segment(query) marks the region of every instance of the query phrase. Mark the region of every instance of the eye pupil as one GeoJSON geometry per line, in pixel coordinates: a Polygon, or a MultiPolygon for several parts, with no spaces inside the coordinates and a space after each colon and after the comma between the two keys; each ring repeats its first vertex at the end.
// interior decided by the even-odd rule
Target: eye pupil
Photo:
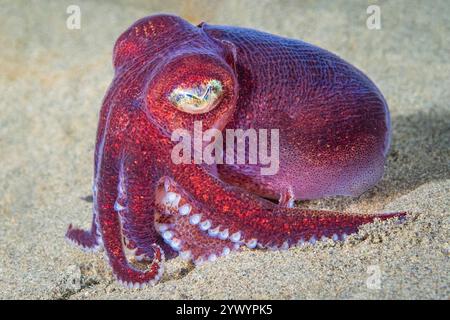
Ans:
{"type": "Polygon", "coordinates": [[[168,98],[176,107],[182,111],[190,113],[203,113],[212,110],[217,104],[223,92],[223,90],[221,82],[215,79],[211,79],[193,87],[185,87],[181,86],[174,89],[168,98]]]}

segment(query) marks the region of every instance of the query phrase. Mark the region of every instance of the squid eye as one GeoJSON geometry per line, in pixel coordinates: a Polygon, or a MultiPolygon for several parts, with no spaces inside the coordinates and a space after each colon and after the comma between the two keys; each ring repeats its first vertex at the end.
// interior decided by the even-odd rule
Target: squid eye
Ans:
{"type": "Polygon", "coordinates": [[[218,80],[212,79],[193,87],[185,87],[181,86],[174,89],[170,94],[169,99],[176,108],[184,112],[194,114],[199,114],[208,112],[217,106],[222,96],[223,90],[222,83],[218,80]]]}

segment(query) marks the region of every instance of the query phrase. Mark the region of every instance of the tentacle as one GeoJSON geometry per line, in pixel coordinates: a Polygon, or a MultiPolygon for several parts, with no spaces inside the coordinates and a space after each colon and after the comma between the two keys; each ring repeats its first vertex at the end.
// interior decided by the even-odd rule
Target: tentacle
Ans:
{"type": "Polygon", "coordinates": [[[280,206],[288,208],[293,208],[295,200],[292,189],[288,189],[290,190],[284,191],[282,192],[280,196],[279,203],[280,206]]]}
{"type": "MultiPolygon", "coordinates": [[[[125,236],[124,227],[127,216],[123,214],[134,205],[133,196],[139,194],[138,190],[129,191],[126,179],[125,153],[123,149],[127,146],[128,132],[127,128],[130,122],[130,114],[123,111],[128,107],[125,103],[112,110],[108,116],[106,126],[115,129],[105,132],[104,137],[98,137],[97,144],[100,146],[96,152],[102,155],[97,158],[94,181],[96,189],[94,195],[94,205],[97,211],[98,228],[100,232],[106,254],[115,276],[121,283],[129,287],[140,287],[146,284],[154,284],[162,277],[164,253],[158,243],[148,243],[148,256],[153,257],[152,262],[143,269],[138,266],[132,265],[127,257],[129,242],[125,236]]],[[[142,209],[142,215],[148,212],[142,209]]]]}
{"type": "Polygon", "coordinates": [[[99,168],[102,182],[99,186],[97,200],[99,212],[98,220],[105,250],[114,274],[118,280],[126,286],[131,287],[140,287],[146,284],[155,284],[160,278],[163,271],[162,263],[164,259],[164,253],[156,243],[151,246],[154,251],[152,263],[145,270],[141,270],[131,265],[127,258],[124,246],[123,237],[122,224],[120,216],[116,210],[117,208],[116,200],[118,195],[119,173],[104,172],[106,168],[99,168]]]}
{"type": "Polygon", "coordinates": [[[173,181],[166,177],[157,188],[156,196],[159,212],[155,217],[155,228],[160,232],[161,236],[175,251],[179,252],[181,257],[186,260],[191,260],[197,264],[201,264],[207,261],[214,261],[219,257],[228,255],[232,251],[239,249],[240,244],[231,242],[224,231],[220,226],[212,228],[209,220],[201,219],[205,214],[203,209],[195,205],[195,202],[189,199],[189,195],[183,190],[173,181]]]}
{"type": "Polygon", "coordinates": [[[347,236],[356,232],[361,225],[373,222],[376,219],[384,220],[395,217],[402,217],[406,213],[376,214],[372,215],[350,214],[328,211],[300,209],[276,208],[275,210],[263,212],[246,223],[242,225],[240,233],[244,242],[246,238],[254,238],[258,239],[258,245],[262,247],[275,248],[287,248],[297,245],[301,245],[307,241],[314,244],[316,241],[329,239],[336,240],[345,240],[347,236]]]}
{"type": "Polygon", "coordinates": [[[96,252],[102,248],[103,244],[98,228],[98,216],[97,212],[98,208],[95,200],[97,196],[97,190],[95,185],[93,191],[94,202],[93,209],[93,217],[91,226],[91,230],[84,230],[80,228],[74,227],[71,223],[69,226],[65,236],[68,241],[73,244],[79,247],[84,251],[89,252],[96,252]]]}
{"type": "Polygon", "coordinates": [[[258,243],[260,247],[285,248],[307,241],[314,242],[320,239],[331,238],[335,240],[343,239],[348,235],[356,232],[361,225],[372,222],[376,219],[384,220],[395,217],[403,217],[406,213],[378,214],[370,215],[348,214],[337,212],[312,210],[295,208],[287,208],[276,205],[271,202],[248,193],[236,187],[228,186],[209,174],[202,166],[189,166],[189,170],[178,170],[175,179],[183,190],[189,190],[192,200],[197,206],[207,208],[202,218],[211,222],[211,229],[220,226],[227,228],[229,240],[236,243],[258,243]]]}
{"type": "MultiPolygon", "coordinates": [[[[164,252],[154,238],[145,238],[149,241],[144,248],[143,252],[137,252],[135,244],[131,241],[138,237],[128,238],[126,236],[139,234],[140,229],[129,232],[125,228],[128,216],[124,214],[129,210],[136,211],[134,197],[128,194],[125,187],[124,160],[122,148],[124,136],[118,135],[120,131],[112,132],[113,136],[107,136],[111,133],[105,133],[105,136],[99,136],[97,143],[99,147],[96,153],[96,160],[94,186],[94,217],[91,232],[75,229],[70,225],[66,235],[68,240],[75,243],[88,248],[93,248],[102,242],[113,273],[120,283],[128,287],[138,288],[148,284],[154,284],[161,278],[163,271],[164,252]],[[133,266],[129,261],[130,253],[141,255],[146,261],[151,259],[151,263],[143,268],[133,266]]],[[[126,119],[110,116],[111,121],[123,121],[126,125],[126,119]]],[[[122,123],[108,124],[123,129],[122,123]]],[[[133,190],[133,195],[139,198],[139,190],[133,190]]],[[[143,215],[149,212],[141,209],[143,215]]],[[[120,114],[121,110],[116,110],[120,114]]]]}
{"type": "Polygon", "coordinates": [[[128,255],[133,256],[136,260],[140,261],[144,260],[151,261],[153,257],[153,249],[152,245],[156,244],[163,248],[166,256],[172,257],[176,255],[171,248],[162,239],[152,223],[155,210],[155,188],[156,184],[154,174],[151,168],[141,169],[140,166],[146,166],[147,161],[143,161],[143,157],[136,157],[132,155],[135,154],[128,149],[127,154],[122,161],[119,173],[118,195],[115,204],[115,209],[120,215],[124,240],[128,255]]]}
{"type": "Polygon", "coordinates": [[[89,252],[96,252],[102,248],[102,240],[98,231],[96,217],[96,215],[94,211],[92,225],[90,230],[85,230],[74,227],[71,223],[69,226],[65,236],[68,241],[75,245],[79,247],[84,251],[89,252]]]}

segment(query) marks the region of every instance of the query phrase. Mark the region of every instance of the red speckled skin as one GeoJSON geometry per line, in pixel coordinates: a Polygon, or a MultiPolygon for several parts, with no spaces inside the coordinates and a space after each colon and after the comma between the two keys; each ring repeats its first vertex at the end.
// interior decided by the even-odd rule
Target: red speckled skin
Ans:
{"type": "Polygon", "coordinates": [[[115,77],[105,98],[100,114],[95,155],[94,198],[94,217],[91,231],[69,227],[67,238],[87,249],[104,247],[115,276],[126,285],[136,287],[159,280],[164,252],[173,255],[174,251],[190,252],[189,258],[199,262],[203,259],[213,260],[242,245],[266,247],[288,247],[305,241],[354,233],[360,225],[371,222],[376,218],[386,219],[404,214],[357,215],[283,207],[261,197],[277,199],[291,193],[296,199],[309,199],[332,195],[358,195],[374,184],[382,175],[385,156],[389,145],[389,116],[387,106],[380,92],[368,78],[354,67],[329,52],[306,43],[248,29],[202,24],[196,27],[176,16],[158,15],[139,20],[120,36],[114,48],[115,77]],[[195,120],[202,120],[204,130],[211,128],[278,128],[280,132],[280,171],[274,176],[261,176],[257,165],[219,166],[217,171],[198,164],[173,164],[170,155],[174,144],[169,137],[176,128],[192,129],[195,120]],[[223,98],[218,106],[207,113],[192,115],[174,108],[167,96],[178,84],[195,84],[209,78],[221,80],[224,88],[223,98]],[[185,216],[161,206],[157,199],[164,193],[162,184],[182,197],[179,207],[187,202],[193,211],[185,216]],[[201,219],[222,231],[222,239],[189,221],[193,213],[201,213],[201,219]],[[170,248],[163,240],[155,226],[154,221],[170,225],[170,248]],[[144,269],[132,265],[129,252],[151,264],[144,269]]]}

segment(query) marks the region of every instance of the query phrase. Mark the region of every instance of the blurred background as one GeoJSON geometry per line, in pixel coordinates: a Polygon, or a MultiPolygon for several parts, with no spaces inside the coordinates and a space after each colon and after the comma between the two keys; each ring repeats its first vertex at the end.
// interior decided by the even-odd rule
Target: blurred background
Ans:
{"type": "Polygon", "coordinates": [[[416,0],[364,1],[262,0],[157,1],[2,1],[0,9],[0,298],[100,298],[104,297],[209,298],[449,298],[450,201],[450,2],[445,0],[425,1],[416,0]],[[179,15],[194,24],[202,22],[248,27],[309,42],[331,51],[363,70],[381,89],[391,109],[393,139],[385,176],[376,187],[357,199],[339,197],[300,204],[304,206],[362,212],[386,210],[409,210],[419,214],[415,220],[401,229],[384,229],[379,226],[359,236],[360,242],[341,247],[295,249],[281,253],[245,252],[225,261],[221,261],[193,270],[176,259],[168,264],[168,272],[160,286],[140,292],[130,292],[117,287],[102,256],[86,255],[68,246],[62,237],[69,222],[88,227],[91,219],[90,202],[95,134],[101,101],[113,77],[111,58],[114,42],[124,30],[139,18],[161,12],[179,15]],[[372,290],[366,286],[367,270],[370,265],[377,265],[383,273],[382,289],[372,290]],[[366,12],[372,4],[379,8],[379,26],[373,29],[373,11],[366,12]],[[79,9],[81,16],[75,28],[72,14],[79,9]],[[79,284],[74,288],[66,284],[72,278],[79,284]]]}

